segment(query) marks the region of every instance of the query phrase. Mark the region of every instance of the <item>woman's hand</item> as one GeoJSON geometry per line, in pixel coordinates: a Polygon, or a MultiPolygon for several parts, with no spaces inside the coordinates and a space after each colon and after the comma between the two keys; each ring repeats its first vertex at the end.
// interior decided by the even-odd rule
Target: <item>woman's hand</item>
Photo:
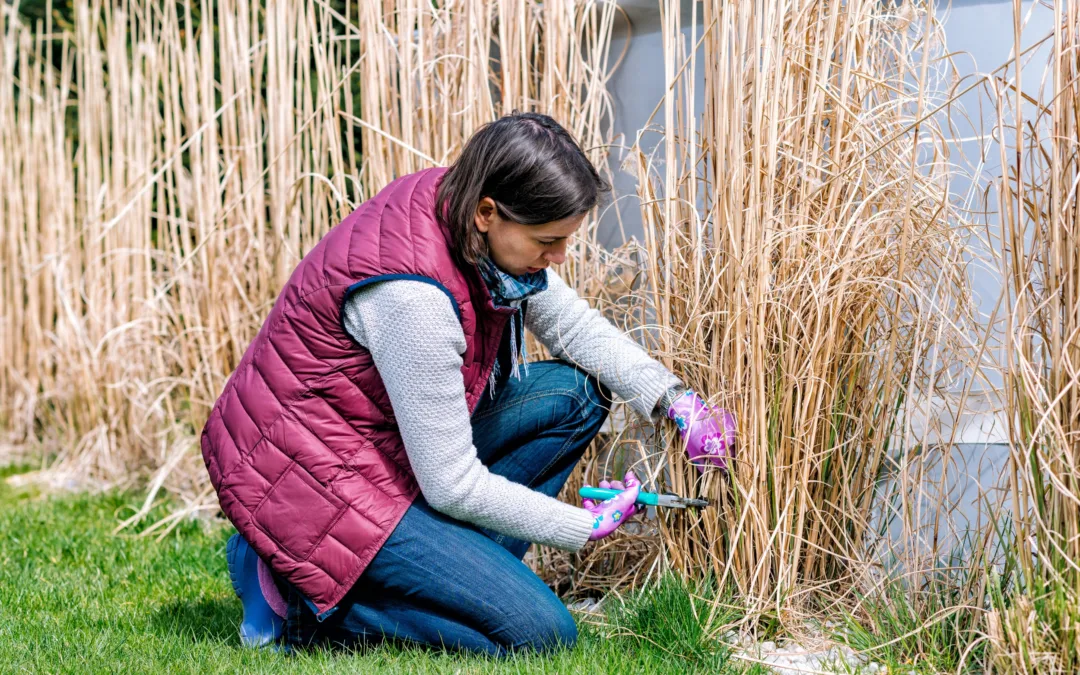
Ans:
{"type": "Polygon", "coordinates": [[[637,512],[636,501],[640,491],[640,482],[631,470],[625,474],[623,481],[601,481],[599,487],[622,491],[615,496],[598,503],[590,499],[583,499],[583,508],[591,512],[595,518],[592,532],[589,539],[594,540],[603,538],[611,534],[622,524],[637,512]]]}
{"type": "Polygon", "coordinates": [[[694,391],[688,390],[673,401],[667,412],[668,417],[676,422],[680,435],[685,442],[688,455],[692,463],[703,473],[708,461],[726,471],[726,459],[734,455],[736,436],[735,418],[729,411],[719,408],[713,412],[694,391]]]}

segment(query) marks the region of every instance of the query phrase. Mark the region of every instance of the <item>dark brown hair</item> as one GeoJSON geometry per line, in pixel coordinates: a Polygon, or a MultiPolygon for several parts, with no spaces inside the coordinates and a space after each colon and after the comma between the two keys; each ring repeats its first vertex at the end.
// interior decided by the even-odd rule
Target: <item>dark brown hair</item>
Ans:
{"type": "Polygon", "coordinates": [[[451,233],[454,253],[462,262],[475,263],[488,253],[486,238],[475,228],[474,215],[478,204],[485,196],[492,199],[501,218],[525,225],[538,225],[585,213],[596,205],[600,193],[609,192],[610,188],[570,134],[552,118],[542,114],[516,111],[482,127],[469,139],[457,160],[444,176],[437,194],[437,212],[445,218],[451,233]]]}

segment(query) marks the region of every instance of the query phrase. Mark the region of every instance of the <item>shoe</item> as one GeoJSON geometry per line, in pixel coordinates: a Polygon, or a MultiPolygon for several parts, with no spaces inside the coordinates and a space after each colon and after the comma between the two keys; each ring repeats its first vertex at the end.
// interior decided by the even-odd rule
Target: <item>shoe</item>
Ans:
{"type": "Polygon", "coordinates": [[[255,648],[278,644],[283,634],[284,628],[285,603],[274,585],[269,570],[246,541],[238,533],[231,536],[227,544],[227,563],[233,589],[243,606],[243,618],[240,628],[241,643],[246,647],[255,648]]]}

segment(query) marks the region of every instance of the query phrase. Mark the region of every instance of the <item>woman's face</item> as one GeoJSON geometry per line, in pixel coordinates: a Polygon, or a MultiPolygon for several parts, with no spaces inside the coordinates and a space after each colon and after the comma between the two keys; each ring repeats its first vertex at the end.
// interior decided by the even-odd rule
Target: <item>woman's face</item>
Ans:
{"type": "Polygon", "coordinates": [[[503,219],[498,214],[493,199],[485,197],[478,204],[474,219],[475,225],[479,231],[486,234],[491,258],[499,268],[506,272],[518,276],[539,271],[553,264],[561,264],[564,260],[569,237],[578,229],[585,218],[585,213],[539,225],[525,225],[503,219]]]}

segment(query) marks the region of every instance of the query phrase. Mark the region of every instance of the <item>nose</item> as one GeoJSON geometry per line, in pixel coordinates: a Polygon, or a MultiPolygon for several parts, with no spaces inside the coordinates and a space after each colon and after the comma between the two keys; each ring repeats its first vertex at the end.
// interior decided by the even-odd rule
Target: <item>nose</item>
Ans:
{"type": "Polygon", "coordinates": [[[556,247],[545,253],[544,258],[550,263],[556,265],[562,264],[565,261],[566,257],[567,242],[564,240],[556,247]]]}

